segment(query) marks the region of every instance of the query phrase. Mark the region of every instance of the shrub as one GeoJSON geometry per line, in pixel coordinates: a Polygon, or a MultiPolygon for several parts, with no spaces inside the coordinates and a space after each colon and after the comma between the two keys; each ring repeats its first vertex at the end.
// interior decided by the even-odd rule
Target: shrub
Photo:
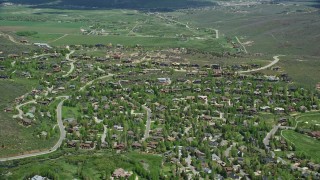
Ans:
{"type": "Polygon", "coordinates": [[[38,32],[34,31],[20,31],[15,33],[17,34],[15,35],[22,36],[26,36],[24,37],[31,36],[38,34],[38,32]]]}

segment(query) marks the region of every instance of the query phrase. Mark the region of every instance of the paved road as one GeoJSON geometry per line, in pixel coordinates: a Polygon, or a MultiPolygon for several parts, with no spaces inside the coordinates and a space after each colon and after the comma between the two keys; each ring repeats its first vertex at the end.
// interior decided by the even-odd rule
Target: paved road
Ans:
{"type": "Polygon", "coordinates": [[[269,149],[270,141],[271,136],[272,136],[278,131],[279,127],[279,125],[277,125],[273,126],[273,127],[270,131],[270,133],[269,131],[263,140],[263,144],[265,145],[266,149],[270,150],[269,149]]]}
{"type": "Polygon", "coordinates": [[[57,116],[57,120],[60,131],[60,136],[58,141],[51,149],[35,153],[26,154],[12,157],[4,158],[0,158],[0,162],[2,161],[6,161],[20,159],[37,156],[41,155],[48,154],[57,150],[61,145],[66,136],[66,132],[63,125],[62,118],[62,110],[63,102],[70,97],[66,96],[61,96],[56,98],[64,98],[58,105],[56,110],[57,116]]]}
{"type": "MultiPolygon", "coordinates": [[[[185,160],[185,161],[187,164],[187,168],[191,170],[191,171],[194,175],[198,175],[199,173],[195,168],[195,167],[191,165],[192,159],[190,155],[188,155],[188,156],[185,160]]],[[[189,179],[191,179],[191,177],[189,174],[189,179]]]]}
{"type": "Polygon", "coordinates": [[[284,56],[282,55],[277,55],[279,56],[274,56],[273,58],[274,60],[269,64],[265,66],[255,69],[248,70],[244,71],[238,71],[238,73],[247,73],[254,72],[266,69],[274,65],[279,62],[280,59],[279,58],[280,56],[284,56]]]}
{"type": "Polygon", "coordinates": [[[18,118],[23,119],[23,116],[24,112],[19,108],[28,104],[34,104],[38,103],[34,100],[31,101],[29,101],[22,104],[20,104],[15,107],[18,111],[18,114],[13,116],[13,118],[17,118],[20,117],[18,118]]]}
{"type": "Polygon", "coordinates": [[[237,144],[235,143],[234,143],[231,145],[226,149],[224,153],[225,157],[229,157],[231,149],[233,149],[231,148],[237,144]]]}
{"type": "Polygon", "coordinates": [[[147,112],[147,118],[146,127],[144,135],[145,136],[141,139],[144,141],[148,138],[149,138],[149,134],[151,125],[151,116],[152,114],[151,109],[145,106],[142,106],[144,110],[145,109],[147,112]]]}
{"type": "MultiPolygon", "coordinates": [[[[73,71],[75,67],[74,68],[74,63],[75,61],[70,59],[70,55],[74,53],[76,51],[72,50],[71,52],[66,55],[66,59],[69,61],[71,61],[70,64],[71,68],[70,69],[67,73],[67,74],[61,76],[64,77],[68,77],[73,71]]],[[[69,49],[68,47],[67,49],[69,49]]]]}
{"type": "Polygon", "coordinates": [[[91,81],[90,81],[84,85],[84,86],[79,89],[79,91],[83,91],[86,87],[90,85],[95,81],[97,80],[106,78],[114,76],[114,74],[110,74],[110,72],[108,75],[102,76],[91,81]]]}
{"type": "Polygon", "coordinates": [[[107,125],[102,126],[104,127],[104,131],[101,137],[101,142],[103,143],[107,142],[105,141],[107,134],[107,125]]]}

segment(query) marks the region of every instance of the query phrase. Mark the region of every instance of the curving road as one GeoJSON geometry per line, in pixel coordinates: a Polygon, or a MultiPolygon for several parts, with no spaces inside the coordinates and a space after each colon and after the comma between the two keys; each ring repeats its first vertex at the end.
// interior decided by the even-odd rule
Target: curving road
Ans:
{"type": "Polygon", "coordinates": [[[61,96],[56,98],[64,98],[58,105],[56,110],[57,116],[57,120],[60,131],[60,136],[58,141],[51,149],[35,153],[26,154],[17,156],[10,157],[4,158],[0,158],[0,162],[12,160],[20,159],[37,156],[41,155],[48,154],[57,150],[61,145],[66,136],[66,132],[63,125],[62,118],[62,110],[63,102],[70,97],[66,96],[61,96]]]}
{"type": "Polygon", "coordinates": [[[18,118],[23,119],[23,116],[24,112],[19,108],[28,104],[34,104],[38,103],[34,100],[31,101],[29,101],[22,104],[20,104],[15,107],[18,111],[18,114],[13,116],[13,118],[17,118],[20,117],[18,118]]]}
{"type": "MultiPolygon", "coordinates": [[[[69,71],[64,75],[61,76],[63,77],[68,77],[73,71],[75,67],[74,64],[75,61],[70,59],[70,55],[74,53],[76,51],[72,50],[71,52],[66,55],[66,59],[69,61],[71,61],[70,64],[71,67],[69,71]]],[[[67,49],[69,49],[68,46],[67,49]]]]}
{"type": "Polygon", "coordinates": [[[273,56],[273,60],[274,59],[272,62],[265,66],[255,69],[248,70],[244,71],[238,71],[237,73],[241,74],[242,73],[247,73],[259,71],[266,69],[278,63],[280,59],[278,58],[281,56],[285,56],[283,55],[279,55],[277,56],[273,56]]]}
{"type": "Polygon", "coordinates": [[[94,81],[99,80],[110,77],[114,76],[114,74],[110,74],[110,72],[108,75],[102,76],[95,79],[91,81],[90,81],[84,85],[84,86],[79,89],[79,91],[83,91],[87,86],[91,85],[94,81]]]}

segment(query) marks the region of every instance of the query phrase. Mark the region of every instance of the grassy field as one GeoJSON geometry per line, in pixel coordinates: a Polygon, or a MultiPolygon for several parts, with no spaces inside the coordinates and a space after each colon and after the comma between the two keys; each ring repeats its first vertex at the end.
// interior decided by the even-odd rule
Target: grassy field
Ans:
{"type": "Polygon", "coordinates": [[[191,29],[177,22],[169,20],[161,16],[152,15],[148,15],[142,12],[131,10],[107,10],[109,11],[93,10],[88,11],[72,10],[36,9],[31,9],[23,6],[19,7],[2,7],[0,22],[0,31],[9,33],[19,39],[27,39],[31,42],[46,42],[52,45],[89,44],[105,43],[121,44],[129,46],[134,46],[138,44],[146,47],[159,48],[183,47],[198,50],[210,52],[216,52],[220,53],[228,51],[233,51],[232,46],[223,38],[216,40],[214,32],[207,32],[193,28],[191,29]],[[91,35],[87,36],[81,34],[80,29],[85,29],[89,31],[104,31],[110,35],[106,36],[91,35]],[[36,34],[25,37],[20,37],[15,34],[22,31],[36,32],[36,34]]]}
{"type": "Polygon", "coordinates": [[[299,152],[303,152],[307,155],[311,157],[311,159],[318,163],[320,163],[320,150],[319,152],[320,145],[320,141],[303,134],[301,134],[291,130],[283,130],[282,133],[282,135],[296,146],[296,151],[299,152]]]}
{"type": "Polygon", "coordinates": [[[172,38],[150,37],[145,37],[123,36],[116,36],[112,35],[108,36],[94,36],[72,35],[68,36],[53,43],[53,45],[81,44],[89,44],[93,45],[98,43],[107,44],[111,43],[114,44],[121,44],[127,46],[135,46],[137,43],[147,48],[167,48],[182,47],[189,48],[211,52],[221,52],[226,51],[231,49],[224,39],[214,40],[205,40],[191,39],[187,41],[180,40],[179,38],[172,38]]]}
{"type": "MultiPolygon", "coordinates": [[[[161,167],[162,157],[153,155],[141,154],[134,152],[120,154],[116,154],[112,152],[103,152],[81,151],[76,152],[68,150],[64,153],[66,154],[70,153],[73,155],[63,155],[63,153],[55,153],[49,156],[59,155],[58,157],[52,158],[49,162],[48,160],[44,161],[42,160],[45,156],[41,158],[36,158],[22,161],[20,165],[17,167],[5,163],[1,164],[2,171],[13,173],[5,178],[9,179],[22,179],[36,174],[41,175],[45,175],[50,174],[59,179],[108,179],[116,168],[122,168],[128,171],[136,171],[138,168],[140,172],[154,174],[159,174],[161,167]],[[58,158],[62,156],[64,158],[58,158]]],[[[140,176],[140,178],[144,178],[140,176]]]]}
{"type": "Polygon", "coordinates": [[[42,140],[39,138],[35,138],[33,128],[27,128],[17,123],[19,122],[11,117],[15,114],[13,113],[7,113],[3,111],[4,108],[11,107],[15,98],[24,94],[32,89],[37,83],[33,81],[27,81],[18,79],[13,81],[11,80],[0,80],[0,94],[3,94],[0,98],[0,122],[1,126],[0,137],[0,157],[4,157],[8,156],[41,149],[46,149],[51,146],[56,142],[56,137],[53,137],[47,140],[42,140]]]}
{"type": "Polygon", "coordinates": [[[320,126],[320,113],[318,112],[314,112],[312,113],[304,114],[301,116],[297,118],[296,119],[297,127],[302,128],[309,128],[313,126],[319,127],[318,128],[319,130],[320,126]]]}
{"type": "Polygon", "coordinates": [[[78,109],[77,107],[71,107],[63,106],[62,111],[62,117],[63,119],[67,118],[71,118],[74,117],[72,118],[77,118],[79,114],[78,109]]]}
{"type": "Polygon", "coordinates": [[[283,58],[279,63],[280,67],[282,67],[284,72],[287,72],[293,79],[295,81],[299,84],[303,85],[308,88],[313,89],[315,88],[315,84],[320,82],[319,76],[320,70],[320,62],[318,57],[306,56],[286,56],[288,57],[283,57],[283,58]]]}
{"type": "Polygon", "coordinates": [[[248,52],[256,52],[278,54],[311,55],[315,56],[319,55],[319,45],[317,42],[320,37],[317,30],[320,26],[318,19],[317,9],[309,6],[306,2],[300,1],[295,4],[293,3],[286,3],[286,5],[268,4],[249,6],[223,7],[218,7],[214,9],[201,10],[190,13],[173,13],[180,20],[184,22],[190,22],[191,26],[216,28],[221,31],[221,35],[232,36],[238,36],[244,42],[249,41],[253,41],[252,46],[247,46],[248,52]]]}
{"type": "Polygon", "coordinates": [[[7,38],[0,36],[0,51],[4,52],[0,56],[4,56],[9,54],[13,54],[18,52],[27,51],[31,51],[35,49],[33,46],[23,46],[17,45],[8,40],[7,38]]]}

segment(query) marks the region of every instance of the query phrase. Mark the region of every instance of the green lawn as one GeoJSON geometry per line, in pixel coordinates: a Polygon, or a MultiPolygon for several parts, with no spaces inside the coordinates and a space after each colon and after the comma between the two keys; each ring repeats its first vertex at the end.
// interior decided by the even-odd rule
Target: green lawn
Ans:
{"type": "Polygon", "coordinates": [[[312,157],[310,158],[318,163],[320,163],[320,150],[319,152],[320,146],[320,141],[303,134],[301,134],[291,130],[283,130],[282,133],[283,136],[291,142],[295,144],[297,153],[298,152],[303,152],[307,155],[312,157]]]}
{"type": "Polygon", "coordinates": [[[315,128],[312,126],[318,127],[319,130],[320,126],[320,113],[318,112],[310,112],[312,113],[303,114],[300,116],[296,118],[296,123],[298,123],[297,126],[299,128],[305,128],[309,129],[310,128],[315,128]]]}
{"type": "Polygon", "coordinates": [[[80,113],[78,112],[78,108],[76,107],[71,107],[63,106],[62,111],[62,118],[73,118],[71,117],[77,118],[80,113]]]}
{"type": "Polygon", "coordinates": [[[128,157],[132,159],[135,159],[140,161],[140,163],[143,163],[145,168],[147,171],[152,173],[153,174],[159,174],[161,165],[162,163],[162,159],[164,159],[160,156],[152,155],[148,154],[144,154],[136,152],[131,152],[127,154],[127,158],[128,157]]]}
{"type": "MultiPolygon", "coordinates": [[[[108,179],[116,168],[122,168],[128,171],[135,171],[140,168],[140,173],[158,174],[161,168],[162,157],[154,155],[142,154],[132,152],[121,154],[116,154],[112,152],[101,151],[97,152],[93,151],[81,151],[76,152],[73,150],[68,150],[65,152],[55,152],[50,155],[46,155],[41,157],[28,159],[17,162],[20,166],[10,166],[10,163],[3,163],[1,171],[13,173],[6,179],[21,179],[36,174],[44,176],[49,174],[59,179],[108,179]],[[44,158],[52,160],[40,160],[44,158]],[[68,151],[71,155],[66,155],[68,151]],[[59,156],[63,156],[63,158],[59,158],[59,156]]],[[[144,178],[140,175],[138,179],[145,179],[144,178]]]]}

